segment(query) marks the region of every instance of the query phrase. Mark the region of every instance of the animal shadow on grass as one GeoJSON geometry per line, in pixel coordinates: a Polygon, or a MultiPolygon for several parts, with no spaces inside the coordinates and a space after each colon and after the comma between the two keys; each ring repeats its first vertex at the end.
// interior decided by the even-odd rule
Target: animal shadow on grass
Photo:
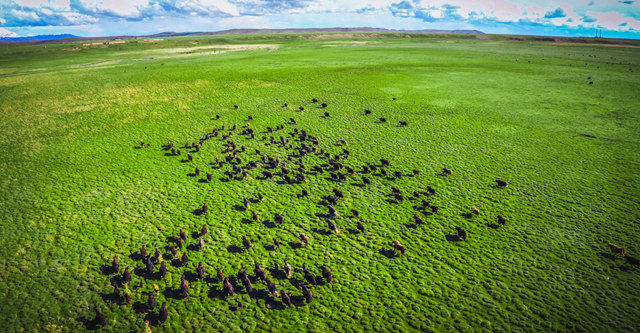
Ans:
{"type": "Polygon", "coordinates": [[[136,302],[132,304],[132,308],[133,310],[136,314],[140,314],[146,312],[148,309],[149,311],[147,304],[145,304],[141,302],[136,302]]]}
{"type": "Polygon", "coordinates": [[[134,252],[129,255],[129,258],[135,261],[142,260],[143,258],[140,252],[134,252]]]}
{"type": "Polygon", "coordinates": [[[599,255],[607,259],[613,260],[617,259],[617,256],[611,253],[605,252],[600,252],[599,255]]]}
{"type": "Polygon", "coordinates": [[[121,275],[116,275],[110,278],[110,284],[113,286],[118,285],[116,286],[121,286],[124,284],[124,280],[121,275]]]}
{"type": "Polygon", "coordinates": [[[268,228],[275,228],[276,226],[275,222],[268,220],[264,220],[263,223],[264,226],[268,228]]]}
{"type": "Polygon", "coordinates": [[[275,246],[271,244],[265,244],[267,245],[263,245],[264,249],[268,251],[273,251],[275,250],[275,246]]]}
{"type": "Polygon", "coordinates": [[[360,232],[360,231],[356,229],[351,228],[347,228],[346,231],[350,234],[354,234],[352,235],[359,234],[360,232]]]}
{"type": "Polygon", "coordinates": [[[188,251],[201,251],[200,247],[198,243],[193,243],[191,244],[190,244],[186,247],[188,251]]]}
{"type": "Polygon", "coordinates": [[[165,156],[175,156],[175,155],[169,152],[168,152],[163,155],[165,156]]]}
{"type": "Polygon", "coordinates": [[[193,239],[197,239],[202,235],[198,232],[194,232],[196,231],[192,232],[191,237],[193,239]]]}
{"type": "Polygon", "coordinates": [[[457,242],[461,241],[460,237],[456,234],[452,234],[450,235],[446,235],[445,237],[447,241],[453,242],[457,242]]]}
{"type": "Polygon", "coordinates": [[[169,298],[178,300],[182,299],[182,294],[180,289],[177,289],[167,288],[162,292],[165,298],[169,299],[169,298]]]}
{"type": "Polygon", "coordinates": [[[315,233],[322,235],[329,235],[333,233],[329,230],[324,229],[312,228],[312,231],[315,233]]]}
{"type": "Polygon", "coordinates": [[[244,217],[241,221],[241,223],[246,224],[252,224],[253,222],[252,220],[245,218],[244,217]]]}
{"type": "Polygon", "coordinates": [[[182,267],[182,263],[181,260],[176,258],[176,259],[171,260],[171,266],[174,267],[182,267]]]}
{"type": "Polygon", "coordinates": [[[271,309],[277,309],[282,305],[279,301],[275,301],[271,294],[265,289],[254,289],[253,293],[251,295],[253,298],[260,299],[264,300],[266,305],[271,309]]]}
{"type": "Polygon", "coordinates": [[[92,331],[97,330],[101,327],[98,322],[96,318],[91,319],[84,317],[80,317],[79,320],[84,325],[86,329],[92,331]]]}
{"type": "Polygon", "coordinates": [[[199,181],[197,182],[202,183],[208,183],[208,180],[203,178],[197,180],[199,181]]]}
{"type": "Polygon", "coordinates": [[[327,218],[331,218],[330,217],[328,214],[316,212],[317,213],[314,213],[315,216],[321,219],[327,218]]]}
{"type": "Polygon", "coordinates": [[[295,250],[295,249],[299,249],[302,248],[302,243],[298,242],[295,242],[291,241],[289,242],[288,243],[288,244],[291,248],[295,250]]]}
{"type": "Polygon", "coordinates": [[[149,322],[150,325],[153,326],[157,326],[159,323],[159,317],[158,313],[154,312],[148,312],[144,319],[149,322]]]}
{"type": "Polygon", "coordinates": [[[187,159],[183,159],[179,162],[184,163],[186,163],[191,162],[187,159]]]}
{"type": "Polygon", "coordinates": [[[464,213],[460,214],[460,216],[467,219],[471,219],[473,218],[473,214],[471,213],[464,213]]]}
{"type": "Polygon", "coordinates": [[[108,265],[104,264],[106,265],[101,265],[100,268],[101,273],[105,275],[109,275],[117,273],[117,272],[116,270],[115,272],[111,266],[112,265],[108,265]]]}
{"type": "Polygon", "coordinates": [[[230,182],[230,181],[229,179],[225,177],[221,177],[220,179],[219,177],[219,181],[226,183],[226,182],[230,182]]]}
{"type": "Polygon", "coordinates": [[[394,258],[396,257],[396,253],[392,250],[391,249],[381,248],[378,252],[382,255],[390,259],[394,258]]]}
{"type": "Polygon", "coordinates": [[[362,183],[353,182],[349,184],[352,186],[359,187],[361,188],[364,188],[366,185],[363,183],[362,183]]]}
{"type": "Polygon", "coordinates": [[[486,226],[488,227],[496,230],[499,229],[500,225],[493,223],[487,223],[486,226]]]}
{"type": "Polygon", "coordinates": [[[223,300],[226,298],[227,294],[221,288],[216,286],[212,286],[209,290],[208,293],[208,297],[223,300]]]}
{"type": "Polygon", "coordinates": [[[189,177],[194,177],[197,175],[194,173],[190,173],[186,175],[189,177]]]}
{"type": "Polygon", "coordinates": [[[282,280],[287,278],[286,274],[283,270],[272,268],[270,268],[269,271],[274,278],[282,280]]]}
{"type": "Polygon", "coordinates": [[[189,282],[190,283],[192,283],[198,280],[198,279],[197,275],[193,272],[189,271],[185,271],[183,274],[185,278],[185,280],[189,282]]]}
{"type": "Polygon", "coordinates": [[[115,295],[112,293],[100,293],[100,295],[103,301],[105,302],[109,302],[115,304],[120,304],[121,299],[120,298],[120,297],[115,295]]]}
{"type": "Polygon", "coordinates": [[[306,305],[305,300],[303,296],[290,296],[290,297],[292,304],[298,308],[298,307],[302,307],[306,305]]]}
{"type": "Polygon", "coordinates": [[[196,209],[195,208],[192,212],[192,214],[197,215],[195,216],[199,216],[204,215],[204,211],[200,208],[196,209]]]}
{"type": "Polygon", "coordinates": [[[242,212],[247,210],[244,206],[236,204],[236,205],[233,206],[233,209],[239,212],[242,212]]]}
{"type": "Polygon", "coordinates": [[[417,224],[413,223],[409,223],[405,224],[405,228],[406,227],[410,229],[417,229],[417,224]]]}
{"type": "Polygon", "coordinates": [[[245,250],[244,249],[236,245],[230,245],[227,247],[227,251],[230,253],[236,254],[241,253],[245,250]]]}

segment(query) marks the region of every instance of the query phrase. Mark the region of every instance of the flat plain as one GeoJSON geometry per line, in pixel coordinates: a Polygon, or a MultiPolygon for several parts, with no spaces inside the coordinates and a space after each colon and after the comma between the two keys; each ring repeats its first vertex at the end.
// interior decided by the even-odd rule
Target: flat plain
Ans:
{"type": "Polygon", "coordinates": [[[0,328],[4,331],[144,330],[146,318],[154,331],[451,331],[637,331],[640,320],[640,269],[629,259],[640,256],[640,42],[599,39],[565,40],[520,35],[369,34],[338,34],[195,36],[94,46],[80,44],[0,45],[0,328]],[[119,276],[108,271],[114,256],[133,272],[131,284],[120,289],[132,295],[130,306],[111,295],[119,276]],[[321,263],[331,271],[334,281],[309,287],[314,297],[309,304],[301,298],[302,264],[319,277],[321,263]],[[165,279],[147,275],[138,254],[143,244],[151,256],[157,246],[169,268],[165,279]],[[249,295],[235,278],[236,295],[225,295],[215,273],[218,268],[229,278],[243,268],[251,276],[255,292],[249,295]],[[286,309],[253,274],[256,261],[278,287],[293,296],[295,305],[286,309]],[[177,254],[189,253],[186,268],[167,254],[182,228],[189,237],[177,254]],[[327,206],[334,189],[345,194],[335,202],[337,234],[327,228],[327,206]],[[227,140],[235,142],[241,163],[215,164],[215,158],[225,161],[227,140]],[[283,182],[282,166],[304,176],[306,181],[283,182]],[[155,310],[145,307],[154,284],[159,288],[155,310]],[[189,298],[177,295],[183,273],[189,282],[189,298]],[[199,151],[186,147],[218,129],[219,135],[204,140],[199,151]],[[167,303],[168,321],[159,324],[157,314],[161,303],[167,303]],[[611,253],[608,242],[627,248],[627,258],[611,253]],[[203,249],[195,249],[202,224],[208,227],[203,249]],[[290,278],[283,277],[281,268],[285,259],[296,268],[290,278]],[[106,316],[106,326],[95,325],[94,306],[106,316]],[[245,169],[247,177],[227,176],[233,165],[245,169]],[[390,244],[397,239],[407,250],[398,256],[390,244]],[[273,170],[260,159],[268,156],[281,162],[273,170]],[[205,267],[205,279],[194,278],[198,261],[205,267]],[[454,227],[464,228],[469,238],[459,242],[454,227]],[[299,141],[302,129],[319,142],[299,141]],[[380,171],[380,159],[389,160],[386,177],[380,171]],[[182,153],[179,157],[166,147],[170,140],[182,153]],[[300,232],[310,238],[307,247],[299,243],[300,232]],[[299,154],[303,143],[317,152],[299,154]],[[392,195],[392,186],[401,190],[403,201],[392,195]],[[333,180],[329,173],[346,175],[346,180],[333,180]],[[364,172],[362,165],[376,165],[376,171],[364,172]],[[344,169],[334,170],[336,154],[344,169]],[[505,188],[496,186],[496,178],[508,182],[505,188]],[[274,222],[274,213],[282,214],[284,222],[274,222]],[[251,127],[256,138],[241,134],[251,127]],[[245,250],[242,235],[253,243],[245,250]],[[301,160],[307,171],[296,171],[301,160]],[[208,214],[198,212],[207,202],[208,214]],[[498,214],[507,220],[497,225],[498,214]]]}

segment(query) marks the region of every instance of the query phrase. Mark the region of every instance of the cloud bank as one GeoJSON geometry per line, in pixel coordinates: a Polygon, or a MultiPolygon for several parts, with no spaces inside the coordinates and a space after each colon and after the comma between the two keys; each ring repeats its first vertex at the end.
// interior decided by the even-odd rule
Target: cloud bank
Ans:
{"type": "Polygon", "coordinates": [[[165,31],[211,31],[235,28],[295,28],[352,27],[365,26],[395,29],[476,29],[491,33],[500,33],[581,36],[593,36],[596,29],[602,29],[606,37],[640,38],[640,3],[634,0],[604,0],[596,1],[574,0],[561,2],[550,0],[340,0],[1,0],[0,5],[0,36],[70,33],[82,36],[127,35],[150,34],[165,31]]]}

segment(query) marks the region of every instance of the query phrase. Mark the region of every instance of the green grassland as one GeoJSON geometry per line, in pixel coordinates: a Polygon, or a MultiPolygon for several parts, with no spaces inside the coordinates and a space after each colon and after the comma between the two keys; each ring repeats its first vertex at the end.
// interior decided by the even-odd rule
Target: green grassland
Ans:
{"type": "MultiPolygon", "coordinates": [[[[151,328],[155,331],[427,331],[638,331],[640,319],[640,269],[609,253],[609,241],[626,248],[630,256],[640,257],[640,43],[570,43],[492,36],[425,34],[358,34],[325,36],[311,35],[250,35],[182,37],[147,43],[126,43],[104,47],[83,47],[82,43],[39,45],[0,45],[0,59],[0,328],[3,332],[90,330],[94,304],[107,316],[106,331],[140,331],[144,328],[146,293],[159,285],[158,305],[166,301],[170,319],[151,328]],[[239,155],[244,163],[261,159],[254,149],[294,166],[293,150],[262,140],[261,136],[288,137],[295,127],[319,138],[319,148],[336,155],[346,148],[352,154],[341,162],[357,171],[344,182],[331,181],[328,172],[307,175],[308,183],[282,185],[281,178],[261,179],[262,163],[244,180],[223,181],[230,165],[212,169],[209,163],[225,156],[221,137],[206,140],[192,162],[185,162],[185,145],[224,125],[238,127],[232,140],[248,149],[239,155]],[[183,272],[193,272],[200,261],[212,277],[218,267],[229,277],[243,267],[252,275],[254,260],[266,269],[286,259],[299,269],[303,264],[320,276],[319,264],[326,264],[335,277],[332,283],[311,287],[314,301],[283,310],[279,297],[251,297],[239,287],[234,297],[221,297],[222,284],[213,278],[191,282],[188,299],[173,298],[183,272]],[[166,254],[168,237],[177,237],[180,227],[191,237],[205,222],[209,228],[204,251],[190,251],[187,268],[170,266],[165,280],[151,280],[134,273],[131,288],[133,305],[119,305],[109,300],[111,276],[100,271],[116,255],[124,267],[139,270],[145,266],[133,256],[144,243],[151,254],[156,245],[166,254]],[[361,185],[361,165],[382,159],[390,160],[389,172],[402,171],[402,179],[370,175],[371,185],[361,185]],[[346,196],[336,203],[338,234],[330,233],[321,215],[328,210],[319,202],[335,188],[346,196]],[[183,150],[183,156],[166,156],[162,146],[170,140],[183,150]],[[434,216],[417,209],[423,198],[441,209],[434,216]],[[399,240],[407,249],[405,256],[390,256],[392,240],[399,240]],[[469,232],[467,241],[449,241],[457,225],[469,232]],[[241,201],[259,192],[266,197],[245,210],[241,201]],[[413,201],[411,193],[434,187],[436,194],[413,201]],[[191,175],[196,167],[213,174],[212,183],[191,175]],[[270,135],[264,129],[287,123],[291,117],[298,122],[270,135]],[[401,188],[406,200],[394,204],[390,187],[401,188]],[[249,122],[256,132],[256,140],[239,134],[249,122]],[[310,237],[308,247],[295,247],[301,232],[310,237]],[[205,201],[210,206],[207,216],[193,214],[205,201]],[[242,235],[254,242],[251,250],[242,249],[242,235]],[[275,212],[284,215],[284,224],[271,224],[275,212]],[[274,236],[283,244],[278,252],[269,247],[274,236]],[[495,228],[497,214],[507,218],[506,225],[495,228]],[[507,180],[507,188],[495,188],[495,179],[507,180]],[[354,231],[357,220],[367,226],[364,233],[354,231]],[[426,220],[423,225],[413,225],[414,213],[426,220]],[[472,206],[480,209],[480,216],[467,216],[472,206]],[[450,176],[439,175],[444,166],[454,171],[450,176]],[[333,144],[340,139],[348,140],[344,148],[333,144]],[[151,147],[136,150],[141,139],[151,147]],[[350,209],[358,209],[360,218],[351,217],[350,209]],[[297,197],[304,188],[310,197],[297,197]],[[412,168],[422,173],[411,177],[412,168]]],[[[267,274],[282,289],[299,298],[299,271],[289,281],[268,270],[267,274]]],[[[328,161],[311,153],[302,159],[308,170],[328,161]]],[[[254,282],[255,289],[266,290],[264,284],[254,282]]]]}

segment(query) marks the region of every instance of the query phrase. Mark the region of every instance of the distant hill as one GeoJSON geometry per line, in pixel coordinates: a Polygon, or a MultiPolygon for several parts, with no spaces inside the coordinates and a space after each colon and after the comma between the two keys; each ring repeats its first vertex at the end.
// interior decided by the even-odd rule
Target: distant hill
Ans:
{"type": "Polygon", "coordinates": [[[69,34],[47,35],[41,35],[25,37],[20,37],[0,38],[0,43],[18,43],[37,44],[60,43],[67,43],[77,41],[108,40],[121,39],[148,38],[171,37],[207,35],[241,34],[294,33],[327,33],[350,32],[396,32],[419,33],[458,33],[483,34],[483,32],[475,30],[436,30],[432,29],[420,30],[396,30],[380,28],[360,27],[358,28],[321,28],[299,29],[234,29],[212,32],[163,32],[151,35],[135,36],[130,36],[126,35],[122,36],[92,37],[82,37],[69,34]]]}
{"type": "Polygon", "coordinates": [[[42,35],[23,37],[0,37],[0,41],[32,41],[53,40],[57,40],[67,38],[78,38],[80,37],[70,34],[59,34],[55,35],[42,35]]]}

